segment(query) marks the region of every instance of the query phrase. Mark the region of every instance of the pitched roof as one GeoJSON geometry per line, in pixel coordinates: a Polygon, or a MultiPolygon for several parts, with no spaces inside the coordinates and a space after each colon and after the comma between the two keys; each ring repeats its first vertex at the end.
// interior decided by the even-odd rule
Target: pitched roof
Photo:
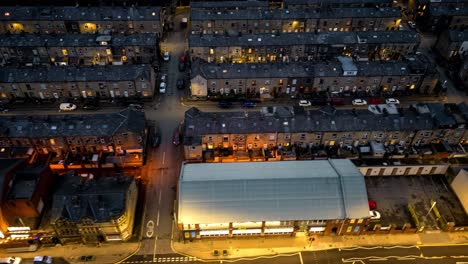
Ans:
{"type": "Polygon", "coordinates": [[[53,197],[51,219],[54,221],[63,218],[76,222],[84,218],[89,218],[97,222],[105,222],[115,217],[120,216],[125,209],[126,194],[131,184],[135,182],[133,177],[104,177],[94,180],[85,179],[72,173],[66,173],[60,181],[58,188],[53,197]]]}
{"type": "Polygon", "coordinates": [[[250,162],[246,163],[211,163],[187,164],[183,166],[179,182],[179,222],[186,224],[196,224],[261,221],[315,220],[352,218],[356,219],[369,217],[368,203],[364,177],[354,165],[348,160],[324,160],[319,161],[250,162]]]}

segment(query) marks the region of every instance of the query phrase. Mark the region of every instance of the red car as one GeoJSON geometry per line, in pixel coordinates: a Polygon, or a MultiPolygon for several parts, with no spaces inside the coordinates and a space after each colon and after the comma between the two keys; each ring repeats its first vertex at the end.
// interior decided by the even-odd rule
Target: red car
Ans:
{"type": "Polygon", "coordinates": [[[185,63],[185,56],[183,53],[181,56],[180,54],[179,61],[179,62],[184,63],[185,63]]]}
{"type": "Polygon", "coordinates": [[[175,130],[173,134],[173,144],[176,146],[180,145],[181,141],[181,135],[179,131],[177,130],[175,130]]]}
{"type": "Polygon", "coordinates": [[[332,98],[331,100],[331,104],[334,105],[338,106],[341,105],[345,105],[345,101],[343,99],[339,98],[332,98]]]}
{"type": "Polygon", "coordinates": [[[373,105],[382,104],[382,100],[378,98],[371,98],[369,102],[369,104],[373,105]]]}

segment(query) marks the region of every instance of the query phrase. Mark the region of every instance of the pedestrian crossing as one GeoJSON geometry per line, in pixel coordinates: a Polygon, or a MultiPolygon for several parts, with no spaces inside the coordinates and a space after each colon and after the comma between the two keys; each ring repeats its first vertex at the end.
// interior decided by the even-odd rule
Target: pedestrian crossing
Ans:
{"type": "Polygon", "coordinates": [[[157,257],[159,258],[155,258],[152,260],[144,260],[126,261],[122,263],[129,264],[134,264],[153,263],[178,263],[195,261],[199,260],[195,257],[157,257]]]}

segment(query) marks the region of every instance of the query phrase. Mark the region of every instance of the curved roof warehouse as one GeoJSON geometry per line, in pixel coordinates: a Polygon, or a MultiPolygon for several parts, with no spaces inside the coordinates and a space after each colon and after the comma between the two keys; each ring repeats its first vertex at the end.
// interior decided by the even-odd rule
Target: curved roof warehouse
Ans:
{"type": "Polygon", "coordinates": [[[179,183],[179,196],[178,223],[184,230],[191,229],[198,224],[208,225],[212,223],[239,223],[269,221],[315,220],[356,219],[364,219],[369,217],[368,199],[363,175],[358,170],[349,160],[338,159],[328,160],[265,162],[231,163],[208,163],[184,164],[182,168],[179,183]]]}

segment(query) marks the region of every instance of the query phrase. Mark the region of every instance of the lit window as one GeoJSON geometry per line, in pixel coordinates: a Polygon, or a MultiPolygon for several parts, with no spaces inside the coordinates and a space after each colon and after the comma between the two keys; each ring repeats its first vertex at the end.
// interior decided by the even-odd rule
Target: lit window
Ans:
{"type": "Polygon", "coordinates": [[[65,57],[66,56],[68,55],[68,51],[66,49],[62,49],[62,53],[65,57]]]}
{"type": "Polygon", "coordinates": [[[210,49],[210,55],[213,55],[214,53],[214,51],[211,47],[210,49]]]}
{"type": "Polygon", "coordinates": [[[10,13],[9,12],[5,12],[4,15],[6,16],[10,16],[10,13]]]}

